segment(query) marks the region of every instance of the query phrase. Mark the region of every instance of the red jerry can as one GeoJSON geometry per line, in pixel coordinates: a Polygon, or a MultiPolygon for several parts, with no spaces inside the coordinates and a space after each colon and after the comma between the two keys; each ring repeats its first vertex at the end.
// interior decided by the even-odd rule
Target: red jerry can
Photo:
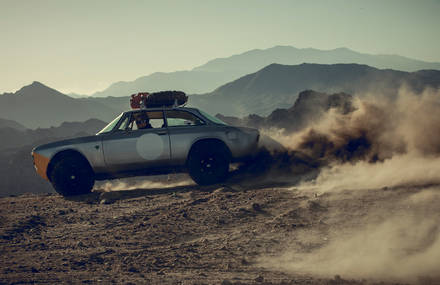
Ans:
{"type": "Polygon", "coordinates": [[[150,94],[147,92],[140,92],[136,94],[132,94],[130,100],[130,104],[132,109],[138,109],[145,106],[145,103],[147,98],[150,94]]]}

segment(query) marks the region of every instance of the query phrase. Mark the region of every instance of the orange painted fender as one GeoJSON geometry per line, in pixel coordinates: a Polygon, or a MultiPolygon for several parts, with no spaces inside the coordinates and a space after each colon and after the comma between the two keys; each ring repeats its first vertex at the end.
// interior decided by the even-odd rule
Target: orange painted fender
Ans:
{"type": "Polygon", "coordinates": [[[47,170],[49,163],[49,158],[37,153],[33,153],[34,165],[35,168],[37,173],[44,179],[49,181],[49,179],[47,176],[47,170]]]}

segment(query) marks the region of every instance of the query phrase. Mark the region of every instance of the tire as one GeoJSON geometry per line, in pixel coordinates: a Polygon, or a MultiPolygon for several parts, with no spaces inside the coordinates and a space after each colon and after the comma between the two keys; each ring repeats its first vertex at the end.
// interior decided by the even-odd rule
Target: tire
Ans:
{"type": "Polygon", "coordinates": [[[224,181],[229,173],[230,155],[228,149],[223,145],[219,143],[200,143],[191,150],[187,163],[189,170],[189,174],[196,183],[200,185],[208,185],[218,183],[224,181]]]}
{"type": "Polygon", "coordinates": [[[88,162],[84,158],[80,157],[74,157],[68,156],[56,162],[50,175],[52,185],[56,191],[60,194],[64,196],[69,196],[85,194],[90,193],[93,187],[95,181],[94,178],[94,174],[88,162]]]}

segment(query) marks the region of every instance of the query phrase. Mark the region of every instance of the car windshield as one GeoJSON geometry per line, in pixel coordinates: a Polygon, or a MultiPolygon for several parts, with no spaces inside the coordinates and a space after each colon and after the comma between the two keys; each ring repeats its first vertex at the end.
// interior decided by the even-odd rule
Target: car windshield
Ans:
{"type": "Polygon", "coordinates": [[[215,123],[224,125],[228,125],[228,124],[218,118],[211,115],[201,110],[198,111],[205,117],[211,121],[215,123]]]}
{"type": "Polygon", "coordinates": [[[96,134],[101,134],[106,133],[111,131],[119,121],[123,114],[122,112],[121,114],[112,121],[100,131],[96,134]]]}

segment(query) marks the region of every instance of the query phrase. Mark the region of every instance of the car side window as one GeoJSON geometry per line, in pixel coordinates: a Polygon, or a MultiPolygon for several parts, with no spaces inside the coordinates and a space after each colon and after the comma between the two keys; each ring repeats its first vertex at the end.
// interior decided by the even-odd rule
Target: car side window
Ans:
{"type": "Polygon", "coordinates": [[[165,126],[164,120],[163,113],[162,111],[141,111],[137,112],[133,112],[129,122],[128,129],[133,131],[137,130],[146,129],[151,129],[164,128],[165,126]]]}
{"type": "Polygon", "coordinates": [[[167,111],[166,114],[166,118],[168,127],[183,126],[194,126],[206,124],[202,120],[190,112],[173,110],[174,111],[167,111]]]}

